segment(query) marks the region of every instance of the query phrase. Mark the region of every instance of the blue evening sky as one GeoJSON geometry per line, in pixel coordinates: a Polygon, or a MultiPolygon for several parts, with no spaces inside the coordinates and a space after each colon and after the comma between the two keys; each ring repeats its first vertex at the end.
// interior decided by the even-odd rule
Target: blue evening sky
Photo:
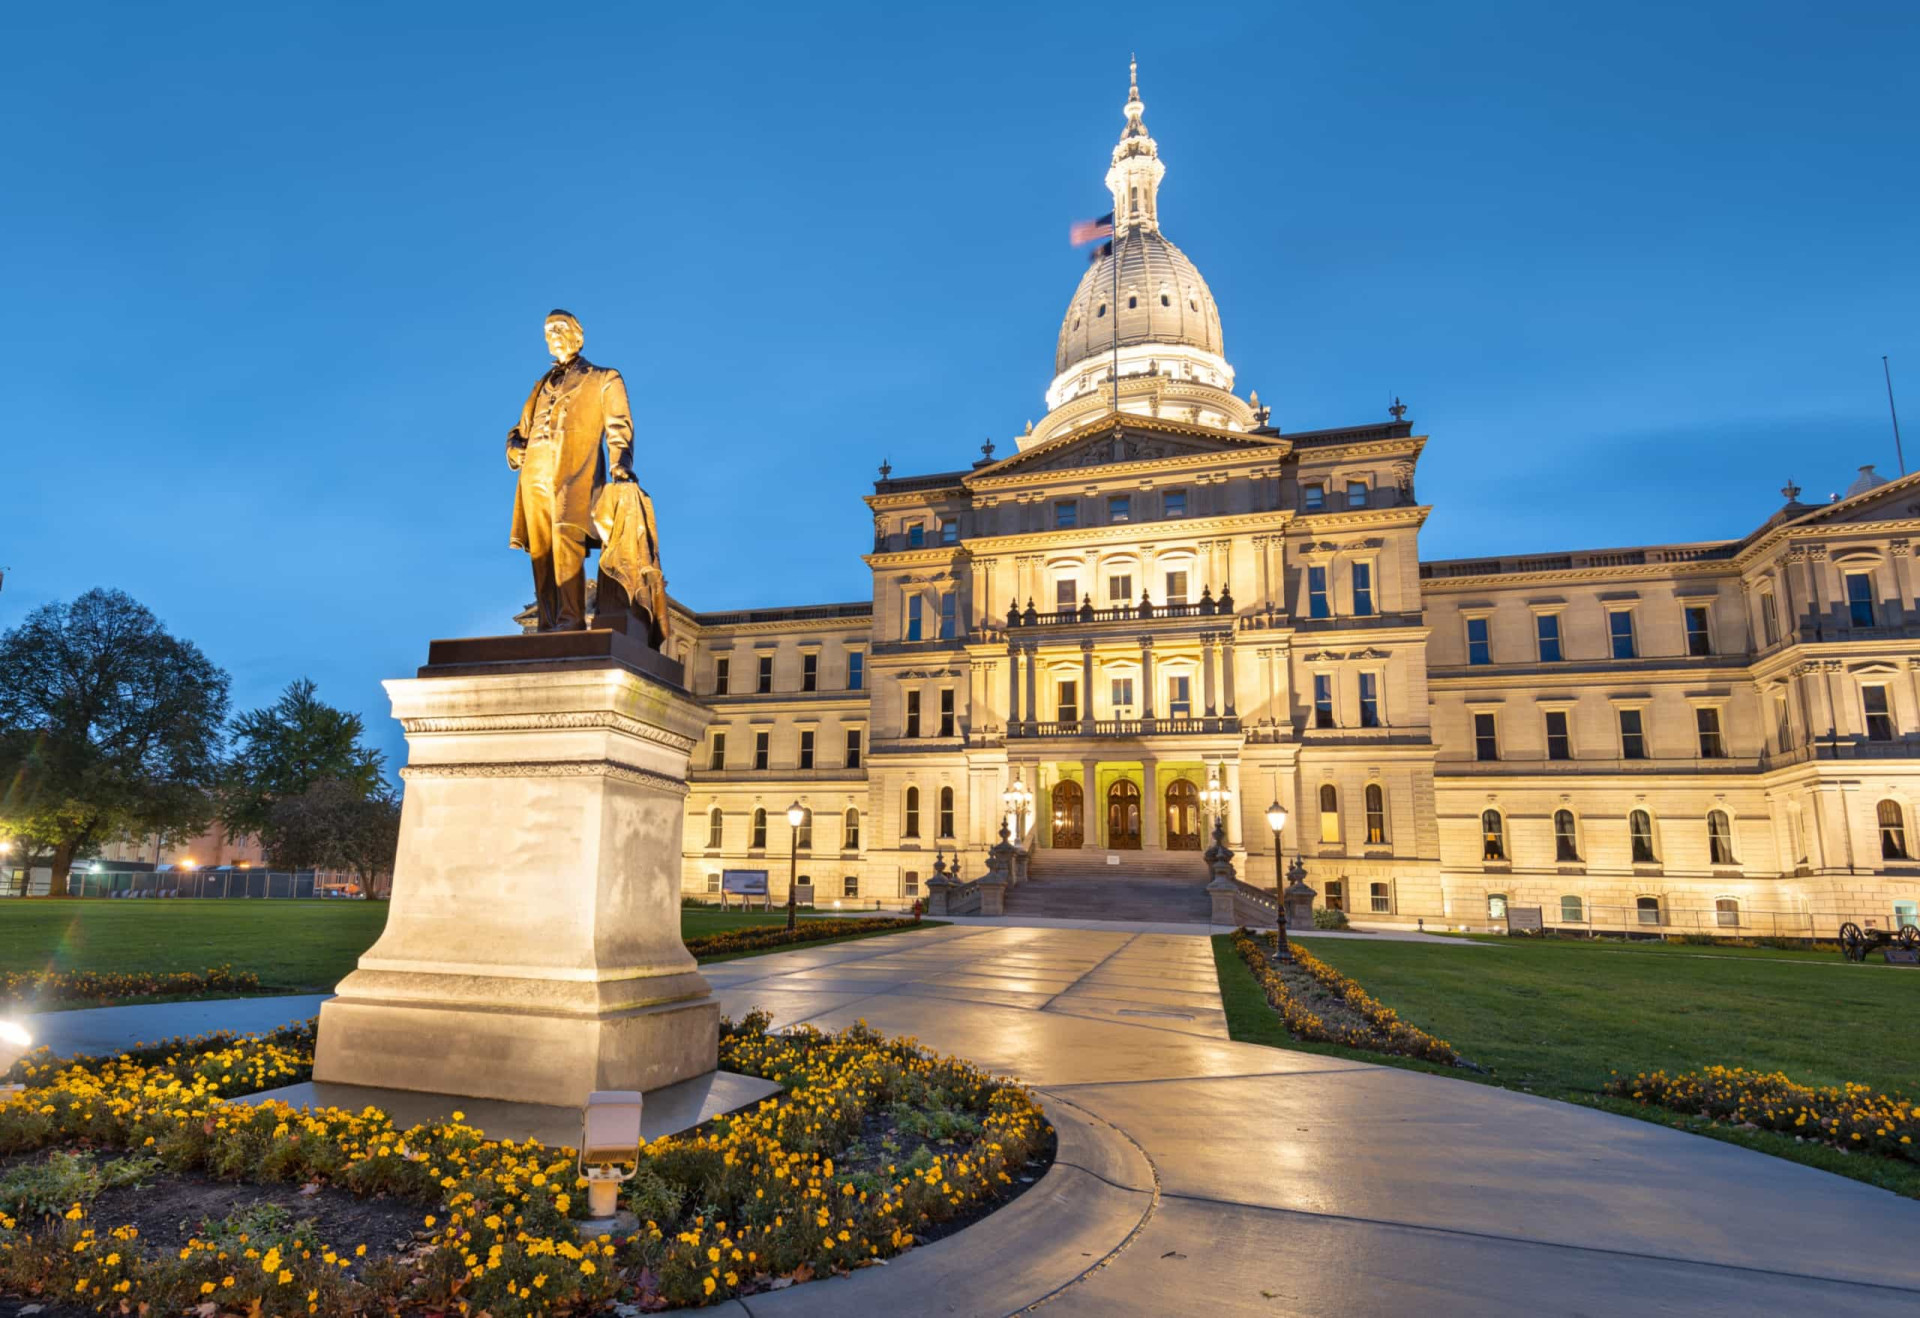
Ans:
{"type": "Polygon", "coordinates": [[[1083,267],[1065,225],[1108,208],[1102,183],[1133,49],[1164,161],[1163,225],[1211,281],[1231,361],[1288,430],[1378,421],[1397,392],[1430,442],[1420,473],[1428,558],[1739,536],[1769,514],[1788,475],[1822,498],[1867,462],[1895,467],[1879,356],[1890,353],[1920,462],[1915,61],[1920,5],[1871,3],[800,6],[462,4],[19,5],[0,22],[7,181],[0,189],[0,391],[12,409],[0,472],[0,625],[97,584],[124,587],[234,674],[236,705],[255,706],[304,673],[400,750],[377,680],[412,672],[429,637],[502,631],[529,593],[525,560],[505,546],[512,489],[501,441],[545,359],[539,322],[557,304],[582,316],[590,358],[623,369],[634,397],[641,479],[657,500],[672,592],[703,609],[865,598],[869,483],[883,456],[904,473],[959,468],[1042,413],[1060,315],[1083,267]]]}

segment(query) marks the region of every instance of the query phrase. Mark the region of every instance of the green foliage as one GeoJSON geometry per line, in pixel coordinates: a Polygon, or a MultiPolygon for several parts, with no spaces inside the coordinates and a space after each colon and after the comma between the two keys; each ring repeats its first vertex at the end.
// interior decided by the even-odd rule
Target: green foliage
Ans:
{"type": "Polygon", "coordinates": [[[274,864],[303,868],[321,862],[339,824],[323,827],[318,818],[342,798],[351,801],[385,800],[391,792],[383,777],[384,754],[362,743],[364,725],[360,715],[330,706],[316,697],[316,684],[305,678],[291,682],[275,704],[243,713],[233,721],[234,749],[222,776],[220,818],[230,832],[260,837],[274,864]],[[276,817],[280,809],[318,790],[324,793],[296,818],[276,817]]]}
{"type": "Polygon", "coordinates": [[[161,1166],[159,1158],[139,1156],[120,1157],[101,1165],[91,1154],[54,1150],[41,1159],[32,1159],[15,1164],[0,1180],[0,1211],[23,1219],[60,1217],[76,1204],[87,1205],[105,1189],[138,1184],[150,1178],[161,1166]]]}
{"type": "Polygon", "coordinates": [[[1314,928],[1322,930],[1346,930],[1349,926],[1349,920],[1343,911],[1324,908],[1316,908],[1313,913],[1314,928]]]}
{"type": "Polygon", "coordinates": [[[92,589],[73,602],[45,604],[0,637],[0,826],[30,851],[51,858],[56,892],[62,890],[74,857],[118,836],[153,834],[176,838],[198,834],[211,818],[230,679],[194,645],[171,636],[150,611],[119,590],[92,589]]]}

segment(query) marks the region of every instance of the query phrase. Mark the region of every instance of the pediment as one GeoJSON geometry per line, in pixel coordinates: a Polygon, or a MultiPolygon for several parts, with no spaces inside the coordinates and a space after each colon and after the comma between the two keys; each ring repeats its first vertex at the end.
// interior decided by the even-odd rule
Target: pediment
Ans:
{"type": "Polygon", "coordinates": [[[1276,448],[1273,439],[1162,424],[1123,422],[1117,425],[1109,421],[1096,428],[1068,434],[971,474],[973,480],[1189,457],[1229,454],[1235,455],[1276,448]]]}

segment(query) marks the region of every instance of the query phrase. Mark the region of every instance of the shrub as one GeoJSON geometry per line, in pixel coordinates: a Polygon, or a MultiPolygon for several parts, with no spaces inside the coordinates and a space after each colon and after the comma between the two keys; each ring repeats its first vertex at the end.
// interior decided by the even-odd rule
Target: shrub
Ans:
{"type": "Polygon", "coordinates": [[[1663,1071],[1637,1074],[1629,1080],[1614,1074],[1603,1088],[1606,1093],[1648,1105],[1815,1140],[1844,1150],[1920,1162],[1920,1105],[1899,1094],[1880,1093],[1860,1084],[1818,1087],[1796,1083],[1783,1074],[1714,1066],[1670,1076],[1663,1071]]]}
{"type": "Polygon", "coordinates": [[[224,965],[206,972],[134,973],[84,971],[0,971],[0,1006],[37,1001],[78,1001],[219,993],[237,994],[258,991],[262,985],[255,972],[236,972],[224,965]]]}
{"type": "Polygon", "coordinates": [[[686,940],[686,947],[695,958],[760,950],[856,934],[910,928],[920,923],[918,917],[833,919],[810,918],[799,922],[791,931],[780,925],[750,926],[686,940]]]}
{"type": "Polygon", "coordinates": [[[1349,919],[1343,911],[1317,907],[1313,912],[1314,928],[1321,930],[1344,930],[1349,928],[1349,919]]]}

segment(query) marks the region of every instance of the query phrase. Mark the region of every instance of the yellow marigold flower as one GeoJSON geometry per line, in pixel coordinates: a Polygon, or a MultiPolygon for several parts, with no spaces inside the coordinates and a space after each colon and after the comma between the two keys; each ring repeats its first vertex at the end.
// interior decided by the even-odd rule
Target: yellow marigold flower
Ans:
{"type": "Polygon", "coordinates": [[[213,1282],[202,1282],[200,1289],[200,1293],[204,1295],[209,1295],[215,1292],[217,1288],[213,1282]]]}

